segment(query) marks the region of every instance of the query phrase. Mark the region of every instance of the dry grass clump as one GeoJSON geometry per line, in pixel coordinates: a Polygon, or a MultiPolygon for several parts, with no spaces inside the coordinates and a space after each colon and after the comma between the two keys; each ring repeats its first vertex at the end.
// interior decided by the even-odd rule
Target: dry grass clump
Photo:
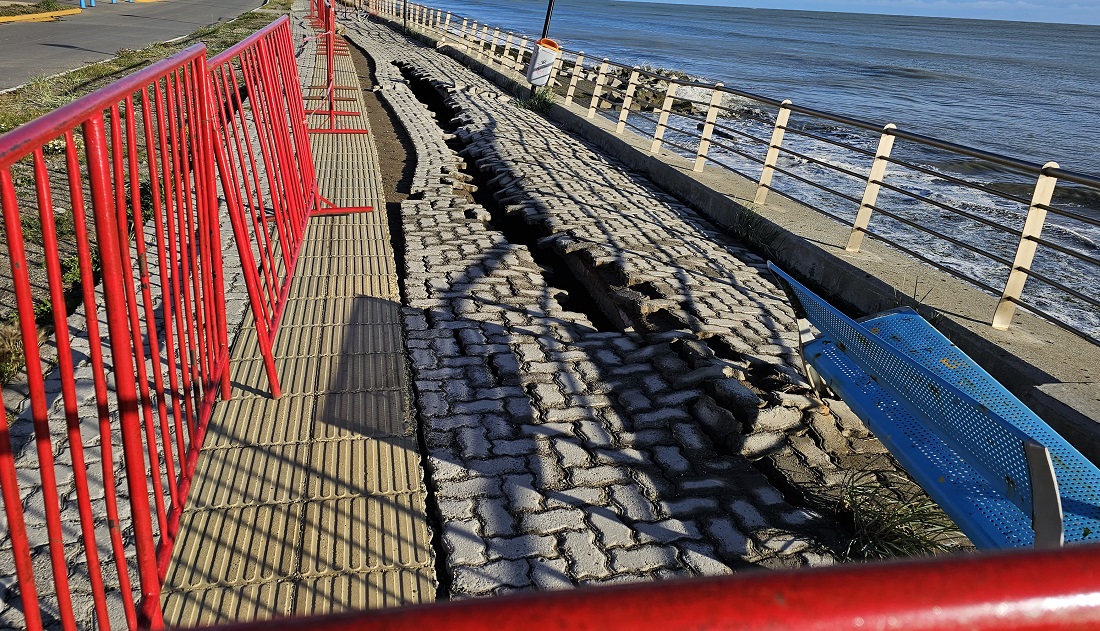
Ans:
{"type": "Polygon", "coordinates": [[[936,555],[960,551],[968,545],[965,537],[953,522],[934,501],[918,489],[906,491],[912,484],[904,480],[893,480],[898,474],[858,472],[851,475],[845,481],[840,498],[841,510],[852,517],[853,535],[845,554],[851,560],[867,560],[936,555]]]}

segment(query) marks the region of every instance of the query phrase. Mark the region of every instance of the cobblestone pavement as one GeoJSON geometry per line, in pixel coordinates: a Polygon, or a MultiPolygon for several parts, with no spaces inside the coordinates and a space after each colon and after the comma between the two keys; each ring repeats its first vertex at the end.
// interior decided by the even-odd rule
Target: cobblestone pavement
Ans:
{"type": "Polygon", "coordinates": [[[401,207],[406,248],[405,321],[432,486],[437,502],[451,597],[736,571],[753,567],[788,567],[830,564],[838,559],[838,524],[803,501],[842,484],[848,468],[894,470],[885,450],[855,418],[810,397],[797,370],[793,315],[776,286],[762,276],[763,261],[721,234],[681,204],[532,112],[521,109],[499,89],[436,51],[405,42],[382,25],[349,25],[349,38],[374,58],[382,97],[393,107],[416,148],[417,166],[411,196],[401,207]],[[552,272],[582,277],[587,298],[571,301],[552,272]],[[511,216],[523,219],[519,229],[501,231],[511,216]],[[551,270],[541,261],[548,250],[560,263],[551,270]],[[582,313],[569,309],[573,304],[603,307],[582,313]],[[480,172],[473,186],[466,167],[480,172]]]}

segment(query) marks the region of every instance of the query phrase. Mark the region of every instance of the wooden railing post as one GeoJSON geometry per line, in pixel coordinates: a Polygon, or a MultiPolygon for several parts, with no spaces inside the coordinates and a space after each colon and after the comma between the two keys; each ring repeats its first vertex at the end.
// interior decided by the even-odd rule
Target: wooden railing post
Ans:
{"type": "Polygon", "coordinates": [[[992,324],[993,328],[1002,330],[1009,328],[1031,268],[1047,213],[1046,207],[1050,205],[1057,183],[1057,178],[1046,174],[1047,169],[1059,169],[1057,162],[1047,162],[1041,171],[1034,190],[1030,207],[1022,230],[1017,252],[1003,293],[998,303],[992,324]]]}
{"type": "Polygon", "coordinates": [[[609,60],[605,57],[599,68],[587,117],[592,119],[597,111],[601,100],[603,89],[605,85],[609,68],[609,60]]]}
{"type": "Polygon", "coordinates": [[[639,75],[639,67],[634,66],[629,78],[628,85],[621,108],[621,112],[616,129],[616,133],[622,135],[625,130],[628,117],[633,98],[638,85],[639,75]]]}
{"type": "Polygon", "coordinates": [[[483,57],[488,26],[483,25],[479,34],[476,21],[474,24],[475,38],[477,46],[476,58],[480,61],[483,57]]]}
{"type": "Polygon", "coordinates": [[[693,172],[702,172],[704,169],[712,139],[715,125],[724,93],[719,89],[723,87],[723,82],[715,83],[705,120],[698,148],[696,160],[693,167],[693,172]]]}
{"type": "Polygon", "coordinates": [[[574,97],[580,74],[583,69],[584,52],[580,51],[577,55],[571,72],[571,76],[569,86],[567,90],[566,99],[567,102],[573,102],[574,97]]]}
{"type": "Polygon", "coordinates": [[[658,155],[661,149],[663,138],[679,84],[669,79],[668,85],[656,128],[655,128],[653,140],[650,151],[650,155],[658,155]]]}
{"type": "Polygon", "coordinates": [[[501,59],[501,66],[511,69],[514,68],[513,59],[511,52],[514,33],[508,31],[501,59]]]}
{"type": "Polygon", "coordinates": [[[451,12],[447,12],[444,22],[442,31],[442,35],[441,39],[445,44],[450,35],[450,25],[452,17],[451,12]]]}
{"type": "MultiPolygon", "coordinates": [[[[516,71],[522,74],[525,70],[524,61],[524,55],[527,50],[529,41],[527,36],[525,34],[522,38],[517,50],[515,65],[516,71]]],[[[551,74],[551,82],[553,78],[551,74]]]]}
{"type": "Polygon", "coordinates": [[[763,204],[766,200],[777,162],[784,135],[791,111],[789,107],[793,102],[784,99],[778,111],[773,132],[762,170],[754,200],[754,204],[763,204]]]}
{"type": "Polygon", "coordinates": [[[897,127],[893,124],[888,124],[884,128],[869,175],[863,198],[851,231],[846,250],[852,252],[859,252],[863,240],[883,181],[895,138],[891,131],[897,127]]]}
{"type": "Polygon", "coordinates": [[[463,17],[460,38],[464,41],[466,40],[467,32],[469,22],[469,18],[463,17]]]}
{"type": "MultiPolygon", "coordinates": [[[[564,54],[559,54],[555,60],[554,64],[551,69],[551,73],[548,82],[548,84],[552,89],[558,86],[557,78],[563,67],[564,59],[564,54]]],[[[521,63],[521,72],[523,71],[521,63]]]]}
{"type": "Polygon", "coordinates": [[[497,56],[497,44],[500,33],[500,28],[495,28],[493,34],[489,50],[489,58],[490,62],[499,64],[500,61],[497,56]]]}

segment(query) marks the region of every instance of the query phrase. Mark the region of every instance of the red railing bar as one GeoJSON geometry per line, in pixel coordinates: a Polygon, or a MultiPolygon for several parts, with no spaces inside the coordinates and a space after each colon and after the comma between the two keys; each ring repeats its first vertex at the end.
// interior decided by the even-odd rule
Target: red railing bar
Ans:
{"type": "MultiPolygon", "coordinates": [[[[304,233],[309,211],[315,203],[315,195],[318,189],[317,177],[312,159],[312,152],[304,110],[304,102],[299,99],[288,98],[290,111],[291,129],[297,155],[303,158],[298,165],[305,177],[303,194],[308,195],[306,212],[299,220],[299,240],[304,233]]],[[[277,74],[283,82],[283,89],[288,94],[300,93],[298,86],[298,74],[289,27],[276,31],[278,46],[275,62],[287,63],[287,68],[280,67],[277,74]]]]}
{"type": "MultiPolygon", "coordinates": [[[[279,180],[288,184],[282,188],[286,197],[286,207],[288,211],[281,219],[285,229],[289,232],[287,240],[287,260],[296,260],[296,250],[301,241],[296,224],[304,203],[301,194],[294,194],[294,187],[289,186],[290,182],[301,182],[290,145],[289,133],[285,133],[286,113],[268,101],[267,107],[272,120],[277,122],[282,133],[274,133],[275,127],[271,127],[271,135],[275,142],[275,148],[278,156],[279,180]]],[[[284,87],[274,74],[272,66],[276,57],[271,34],[258,40],[256,50],[261,78],[266,90],[271,90],[276,98],[279,96],[277,90],[284,87]]]]}
{"type": "MultiPolygon", "coordinates": [[[[150,365],[152,369],[157,415],[161,436],[161,447],[164,451],[165,470],[172,510],[177,512],[182,509],[183,501],[179,494],[174,462],[172,457],[170,429],[162,371],[162,362],[150,285],[151,281],[145,237],[145,220],[142,214],[142,198],[139,184],[141,180],[138,162],[136,117],[130,114],[126,121],[127,125],[129,180],[131,184],[131,211],[135,219],[134,240],[141,298],[144,309],[146,336],[148,341],[150,365]]],[[[154,147],[150,128],[145,128],[146,148],[154,147]]],[[[126,98],[126,106],[129,112],[135,111],[132,95],[126,98]]],[[[147,87],[141,90],[143,106],[147,100],[147,87]]],[[[154,468],[155,478],[159,481],[160,473],[159,466],[154,468]]],[[[151,188],[155,190],[158,184],[150,178],[151,188]]],[[[159,214],[159,207],[154,205],[154,214],[159,214]]],[[[151,193],[151,204],[158,196],[151,193]]],[[[142,379],[145,389],[147,393],[147,381],[142,379]]],[[[158,251],[158,260],[162,257],[158,251]]]]}
{"type": "MultiPolygon", "coordinates": [[[[102,280],[115,380],[128,489],[130,494],[131,513],[142,598],[141,615],[138,621],[139,626],[163,627],[160,605],[160,583],[158,575],[147,488],[144,482],[145,470],[141,441],[141,424],[138,418],[136,387],[129,376],[134,374],[134,367],[127,346],[128,334],[126,316],[126,303],[120,246],[112,212],[109,187],[110,179],[110,165],[103,121],[97,117],[83,123],[92,198],[96,221],[96,236],[102,263],[102,280]]],[[[105,443],[109,437],[109,433],[104,438],[105,443]]]]}
{"type": "MultiPolygon", "coordinates": [[[[203,124],[200,131],[204,138],[200,146],[201,164],[205,167],[204,180],[205,185],[208,229],[207,245],[210,257],[209,279],[213,297],[215,335],[211,338],[216,344],[215,373],[212,377],[212,391],[220,387],[223,401],[231,398],[231,384],[229,368],[229,346],[226,307],[224,270],[222,255],[221,226],[217,187],[216,160],[214,156],[214,143],[219,141],[214,125],[210,93],[211,87],[209,69],[204,60],[196,72],[195,80],[203,124]]],[[[208,419],[211,411],[203,413],[203,419],[208,419]]],[[[212,406],[214,399],[212,395],[209,399],[212,406]]]]}
{"type": "MultiPolygon", "coordinates": [[[[76,236],[83,299],[93,373],[93,381],[96,400],[100,437],[110,437],[112,430],[112,421],[109,409],[105,367],[98,318],[99,314],[95,298],[93,265],[85,215],[86,211],[74,136],[72,132],[66,132],[67,164],[73,207],[73,217],[76,236]]],[[[101,439],[101,473],[103,477],[104,497],[108,529],[120,592],[127,595],[132,593],[131,582],[119,525],[118,509],[112,441],[101,439]]],[[[125,618],[129,629],[137,629],[136,611],[132,598],[123,596],[122,601],[125,618]]]]}
{"type": "MultiPolygon", "coordinates": [[[[206,167],[202,162],[204,157],[202,145],[205,140],[203,130],[208,121],[205,111],[205,104],[200,99],[198,83],[198,73],[192,64],[184,68],[185,91],[190,121],[188,128],[196,163],[192,175],[196,192],[194,220],[194,236],[192,240],[193,262],[198,268],[193,280],[197,286],[196,295],[202,316],[202,332],[200,353],[204,358],[204,375],[202,401],[204,410],[211,394],[216,388],[216,365],[218,350],[214,341],[218,339],[214,309],[213,289],[210,276],[212,256],[209,237],[211,233],[210,216],[207,201],[201,198],[200,192],[204,191],[206,167]]],[[[207,418],[205,412],[200,412],[200,420],[207,418]]],[[[208,81],[208,77],[202,76],[200,81],[208,81]]]]}
{"type": "MultiPolygon", "coordinates": [[[[103,628],[110,628],[95,531],[80,424],[77,406],[73,359],[71,349],[60,259],[57,247],[43,247],[51,302],[53,309],[54,336],[57,346],[58,370],[61,378],[63,406],[67,430],[82,538],[97,622],[103,628]]],[[[41,148],[34,151],[35,180],[43,244],[57,243],[57,237],[51,187],[41,148]]]]}
{"type": "MultiPolygon", "coordinates": [[[[178,136],[172,123],[176,112],[169,78],[165,76],[163,90],[159,81],[154,86],[156,100],[164,109],[158,120],[158,138],[164,154],[162,182],[166,188],[166,203],[165,226],[168,249],[169,277],[162,281],[166,288],[166,299],[175,314],[175,346],[179,356],[179,377],[182,390],[180,397],[183,406],[189,446],[192,441],[197,424],[192,399],[191,367],[189,362],[187,328],[180,278],[182,261],[176,225],[177,219],[182,212],[181,186],[178,175],[179,156],[175,149],[178,136]]],[[[166,338],[171,330],[170,321],[166,321],[166,338]]]]}
{"type": "MultiPolygon", "coordinates": [[[[42,629],[42,621],[34,578],[34,573],[26,531],[22,506],[7,420],[0,424],[0,482],[12,545],[12,553],[19,585],[23,611],[28,628],[33,629],[42,629]]],[[[2,168],[0,172],[0,198],[4,211],[5,221],[8,215],[7,208],[12,207],[16,223],[19,222],[12,180],[9,168],[2,168]]],[[[4,403],[1,393],[0,395],[0,404],[4,403]]]]}
{"type": "MultiPolygon", "coordinates": [[[[76,628],[69,589],[55,470],[38,339],[19,208],[9,170],[4,169],[0,176],[4,222],[17,307],[17,312],[30,395],[32,415],[42,489],[42,502],[46,520],[50,558],[62,627],[67,630],[76,628]]],[[[11,537],[26,537],[26,532],[18,533],[12,532],[11,537]]],[[[43,177],[43,173],[35,173],[36,179],[43,177]]]]}
{"type": "MultiPolygon", "coordinates": [[[[123,146],[121,117],[118,105],[114,104],[110,107],[111,155],[115,181],[115,200],[116,226],[123,284],[122,288],[129,325],[129,335],[138,391],[139,408],[142,418],[154,493],[154,503],[159,532],[163,532],[167,521],[155,434],[154,419],[152,413],[140,320],[134,286],[133,269],[129,246],[130,240],[127,212],[126,190],[122,183],[126,181],[123,162],[128,147],[123,146]]],[[[140,228],[139,215],[134,217],[135,229],[140,228]]],[[[128,118],[134,117],[131,108],[128,118]]],[[[131,190],[131,199],[137,191],[131,190]]],[[[135,183],[131,183],[131,189],[136,188],[135,183]]]]}
{"type": "MultiPolygon", "coordinates": [[[[290,244],[286,229],[281,220],[288,213],[285,204],[287,196],[279,163],[278,149],[275,145],[276,134],[273,125],[257,125],[257,135],[266,173],[273,211],[274,222],[280,248],[285,258],[289,258],[290,244]]],[[[268,122],[275,119],[272,109],[271,100],[259,85],[267,83],[262,74],[262,61],[257,58],[257,49],[263,46],[264,39],[257,39],[256,46],[242,52],[241,62],[243,67],[247,64],[251,71],[243,72],[250,94],[256,94],[258,98],[252,100],[253,111],[258,112],[257,117],[268,122]],[[257,71],[261,74],[260,81],[256,81],[255,75],[257,71]]],[[[265,211],[261,221],[265,236],[270,231],[265,211]]],[[[269,243],[269,257],[274,261],[274,250],[269,243]]]]}
{"type": "MultiPolygon", "coordinates": [[[[247,125],[243,118],[239,119],[230,112],[223,112],[223,127],[228,135],[232,135],[236,147],[237,159],[236,164],[240,164],[243,172],[238,184],[237,172],[231,154],[226,153],[227,164],[221,170],[224,189],[240,191],[243,186],[249,219],[253,229],[259,237],[256,244],[260,267],[263,276],[262,295],[258,304],[263,307],[258,310],[253,306],[257,320],[262,320],[266,327],[270,327],[271,316],[268,312],[275,302],[276,273],[264,251],[264,245],[269,237],[257,223],[266,211],[263,201],[261,175],[258,168],[252,143],[248,142],[247,125]],[[231,185],[225,182],[227,173],[231,181],[231,185]],[[252,176],[250,183],[249,172],[252,176]]],[[[234,87],[240,83],[236,69],[229,61],[218,66],[227,97],[231,92],[238,107],[244,107],[234,87]],[[227,67],[229,72],[228,79],[225,71],[227,67]]],[[[245,249],[242,258],[248,257],[254,267],[251,246],[245,249]]],[[[247,236],[247,227],[244,227],[244,240],[238,243],[251,244],[251,240],[247,236]]],[[[231,212],[231,218],[238,215],[231,212]]]]}
{"type": "MultiPolygon", "coordinates": [[[[252,175],[255,205],[250,201],[250,219],[253,230],[257,237],[256,245],[265,279],[263,300],[265,307],[263,314],[266,319],[265,324],[272,330],[273,313],[278,301],[278,289],[279,285],[278,274],[273,256],[272,236],[266,228],[267,209],[263,196],[263,175],[258,165],[254,143],[248,141],[247,125],[242,115],[239,121],[247,150],[248,166],[252,175]]],[[[247,90],[252,90],[253,82],[250,78],[251,73],[243,54],[239,61],[241,65],[241,78],[237,79],[236,68],[230,68],[235,82],[244,81],[247,90]]],[[[250,96],[253,103],[252,109],[254,118],[260,110],[250,96]]],[[[255,121],[258,127],[261,121],[255,121]]],[[[263,132],[257,128],[258,134],[263,132]]]]}
{"type": "Polygon", "coordinates": [[[190,170],[186,168],[185,147],[186,137],[179,124],[181,120],[186,120],[186,111],[179,82],[178,70],[172,73],[165,86],[169,108],[169,121],[170,147],[173,157],[173,176],[177,186],[176,227],[175,243],[179,244],[179,268],[180,312],[186,336],[181,342],[186,342],[187,354],[187,397],[192,410],[189,427],[190,432],[188,450],[196,445],[194,436],[201,421],[195,414],[194,409],[202,410],[197,398],[202,379],[200,363],[202,359],[199,355],[196,341],[198,316],[191,293],[191,287],[188,281],[194,282],[190,241],[194,233],[188,216],[193,212],[190,183],[190,170]]]}
{"type": "Polygon", "coordinates": [[[708,631],[832,631],[842,629],[877,630],[897,629],[990,631],[1068,629],[1093,630],[1100,628],[1100,546],[1077,546],[1057,551],[1026,551],[919,561],[855,565],[816,570],[746,572],[732,577],[639,583],[631,585],[528,594],[323,617],[285,619],[254,624],[220,627],[221,631],[299,631],[419,631],[444,628],[448,631],[569,629],[575,631],[623,631],[641,629],[708,631]]]}
{"type": "MultiPolygon", "coordinates": [[[[256,223],[258,190],[254,199],[246,173],[238,180],[235,164],[245,165],[245,154],[242,147],[241,138],[246,136],[246,131],[237,132],[238,118],[233,115],[234,110],[243,106],[236,89],[230,86],[226,76],[226,67],[234,78],[232,86],[237,85],[236,72],[229,60],[221,63],[214,72],[216,103],[222,104],[218,113],[221,128],[225,130],[226,136],[225,141],[216,145],[215,156],[224,191],[240,191],[242,186],[253,228],[259,235],[260,231],[256,223]],[[227,145],[231,135],[238,157],[235,163],[227,145]]],[[[247,227],[239,212],[229,212],[234,237],[238,244],[247,286],[258,288],[247,292],[255,320],[255,324],[261,348],[270,349],[273,344],[270,310],[276,306],[275,301],[269,298],[276,283],[273,270],[261,249],[260,253],[260,272],[257,271],[247,227]]],[[[265,351],[262,356],[272,395],[276,398],[281,395],[272,355],[265,351]]],[[[248,156],[255,172],[255,162],[250,145],[248,156]]],[[[245,127],[244,121],[240,120],[240,126],[245,127]]],[[[261,199],[259,206],[263,208],[261,199]]]]}
{"type": "MultiPolygon", "coordinates": [[[[152,203],[154,210],[154,227],[158,268],[162,297],[161,302],[165,344],[165,353],[168,369],[168,384],[172,400],[172,415],[177,455],[182,475],[185,458],[183,431],[183,422],[180,410],[181,404],[178,388],[177,370],[172,333],[172,323],[169,281],[166,264],[168,246],[165,241],[164,232],[164,218],[161,213],[170,213],[168,198],[161,196],[161,181],[156,180],[159,169],[157,158],[158,151],[166,151],[162,139],[158,146],[158,139],[163,138],[163,113],[157,104],[157,126],[153,124],[153,105],[147,87],[142,89],[142,102],[143,124],[146,132],[147,158],[147,167],[152,183],[152,203]]],[[[166,451],[170,450],[170,442],[166,439],[163,446],[166,451]]],[[[174,506],[175,510],[182,510],[182,506],[174,506]]]]}

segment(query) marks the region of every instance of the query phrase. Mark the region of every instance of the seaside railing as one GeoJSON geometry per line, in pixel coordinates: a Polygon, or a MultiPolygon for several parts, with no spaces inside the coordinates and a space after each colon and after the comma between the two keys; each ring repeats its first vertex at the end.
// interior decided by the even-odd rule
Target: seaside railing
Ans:
{"type": "MultiPolygon", "coordinates": [[[[631,132],[649,140],[652,156],[667,148],[693,161],[693,170],[700,173],[708,164],[733,172],[756,185],[749,207],[761,212],[771,193],[777,194],[843,224],[850,231],[844,249],[859,252],[867,235],[999,298],[990,324],[1007,330],[1019,306],[1100,345],[1100,293],[1090,280],[1100,271],[1100,249],[1088,234],[1100,235],[1100,214],[1087,205],[1075,206],[1074,199],[1100,200],[1100,177],[1063,169],[1055,162],[1039,163],[1018,159],[881,124],[811,108],[714,83],[695,81],[685,75],[624,64],[565,48],[551,74],[550,88],[565,102],[587,108],[587,117],[606,116],[620,135],[631,132]],[[940,161],[965,169],[977,163],[1008,179],[993,185],[931,166],[940,161]]],[[[471,57],[503,71],[524,72],[533,38],[435,8],[399,0],[372,2],[372,10],[405,23],[438,42],[462,45],[471,57]]]]}

